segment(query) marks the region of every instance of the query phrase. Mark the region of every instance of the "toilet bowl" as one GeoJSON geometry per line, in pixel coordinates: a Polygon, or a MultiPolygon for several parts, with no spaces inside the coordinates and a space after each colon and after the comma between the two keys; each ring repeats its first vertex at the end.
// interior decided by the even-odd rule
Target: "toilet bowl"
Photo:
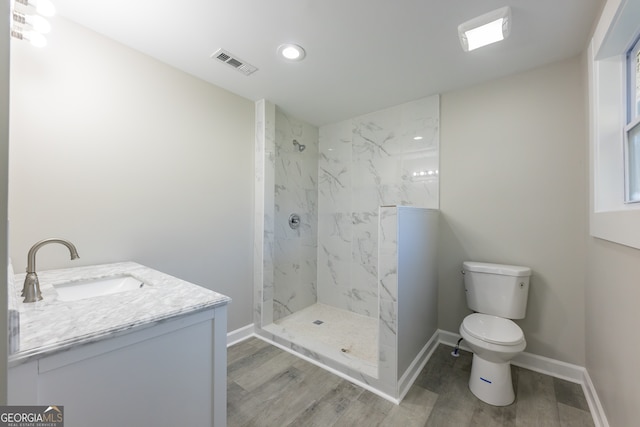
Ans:
{"type": "Polygon", "coordinates": [[[525,349],[526,343],[522,330],[513,321],[495,316],[477,313],[473,313],[465,318],[460,328],[460,333],[462,337],[472,350],[473,354],[472,369],[469,384],[470,389],[475,396],[487,403],[497,406],[505,406],[511,404],[515,399],[515,394],[512,383],[510,360],[525,349]]]}
{"type": "Polygon", "coordinates": [[[466,297],[469,308],[476,312],[465,317],[460,327],[460,334],[473,352],[473,358],[469,386],[473,394],[484,402],[497,406],[510,405],[516,399],[512,383],[510,361],[526,348],[526,340],[520,327],[510,319],[521,319],[525,317],[531,271],[528,267],[472,262],[463,262],[463,269],[466,297]]]}
{"type": "Polygon", "coordinates": [[[516,355],[524,350],[526,346],[526,342],[523,332],[517,324],[510,320],[491,315],[475,313],[465,317],[460,328],[461,335],[469,346],[477,348],[474,352],[486,360],[492,362],[497,363],[508,362],[516,355]]]}

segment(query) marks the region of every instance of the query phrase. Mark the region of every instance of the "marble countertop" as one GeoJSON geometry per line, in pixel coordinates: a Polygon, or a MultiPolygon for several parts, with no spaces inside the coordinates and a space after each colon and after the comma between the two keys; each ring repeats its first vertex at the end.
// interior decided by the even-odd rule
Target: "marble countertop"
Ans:
{"type": "Polygon", "coordinates": [[[19,313],[19,347],[16,353],[9,356],[9,362],[12,366],[74,347],[116,336],[136,328],[148,327],[163,321],[228,304],[229,297],[133,262],[118,263],[38,272],[43,300],[33,303],[23,303],[20,295],[25,274],[15,274],[9,294],[10,306],[16,308],[19,313]],[[142,288],[114,294],[73,301],[61,301],[53,285],[66,282],[108,277],[127,274],[145,283],[142,288]]]}

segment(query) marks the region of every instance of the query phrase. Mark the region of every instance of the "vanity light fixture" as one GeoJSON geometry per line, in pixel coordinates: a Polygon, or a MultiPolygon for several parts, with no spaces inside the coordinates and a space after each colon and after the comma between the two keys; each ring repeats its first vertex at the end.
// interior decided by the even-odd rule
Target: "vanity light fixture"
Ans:
{"type": "Polygon", "coordinates": [[[50,23],[46,19],[39,15],[26,15],[18,12],[14,10],[12,14],[13,22],[20,26],[24,29],[32,30],[41,34],[45,34],[50,32],[51,28],[50,23]]]}
{"type": "Polygon", "coordinates": [[[11,0],[11,24],[10,35],[15,39],[28,41],[33,45],[37,47],[43,47],[48,43],[43,34],[49,33],[52,25],[42,16],[53,16],[55,13],[55,8],[50,0],[11,0]]]}
{"type": "Polygon", "coordinates": [[[477,17],[463,23],[458,26],[458,33],[460,42],[464,51],[466,52],[503,40],[509,36],[511,24],[511,9],[507,6],[477,17]]]}
{"type": "Polygon", "coordinates": [[[42,47],[46,46],[47,42],[46,38],[41,34],[37,32],[33,31],[25,31],[18,29],[11,29],[10,35],[14,38],[30,42],[33,46],[38,47],[42,47]]]}
{"type": "Polygon", "coordinates": [[[293,62],[300,61],[305,58],[306,54],[305,50],[301,46],[294,44],[283,44],[278,47],[277,51],[279,55],[286,60],[293,62]]]}
{"type": "Polygon", "coordinates": [[[55,6],[53,4],[50,0],[12,0],[12,5],[16,4],[27,12],[31,14],[36,13],[41,16],[50,17],[54,16],[56,12],[55,6]]]}

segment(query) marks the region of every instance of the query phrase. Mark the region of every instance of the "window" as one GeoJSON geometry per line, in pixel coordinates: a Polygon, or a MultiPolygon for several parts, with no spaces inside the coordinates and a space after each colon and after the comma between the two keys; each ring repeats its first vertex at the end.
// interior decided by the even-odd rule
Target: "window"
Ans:
{"type": "Polygon", "coordinates": [[[628,81],[629,91],[628,89],[629,97],[629,123],[640,117],[640,39],[638,39],[628,55],[628,81]]]}
{"type": "Polygon", "coordinates": [[[638,56],[640,29],[640,0],[607,0],[593,35],[588,54],[590,95],[590,194],[590,232],[592,236],[640,249],[640,113],[638,56]]]}
{"type": "Polygon", "coordinates": [[[640,202],[640,40],[638,40],[630,51],[627,56],[627,95],[628,115],[627,125],[625,129],[625,201],[628,203],[635,203],[640,202]]]}

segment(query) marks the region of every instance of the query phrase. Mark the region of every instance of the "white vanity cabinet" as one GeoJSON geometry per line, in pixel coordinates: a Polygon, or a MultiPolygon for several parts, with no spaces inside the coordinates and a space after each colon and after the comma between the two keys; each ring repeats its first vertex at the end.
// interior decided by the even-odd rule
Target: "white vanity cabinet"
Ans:
{"type": "MultiPolygon", "coordinates": [[[[27,322],[28,317],[35,318],[35,310],[28,314],[30,307],[22,308],[25,330],[21,330],[21,349],[10,357],[8,376],[8,405],[58,405],[64,407],[64,427],[125,427],[226,426],[226,335],[228,298],[212,292],[209,302],[171,316],[154,315],[152,321],[106,328],[91,328],[95,333],[68,337],[64,346],[54,338],[48,343],[35,338],[38,322],[27,322]],[[29,334],[39,343],[29,350],[29,334]]],[[[147,296],[161,293],[163,284],[152,275],[139,275],[156,289],[147,296]]],[[[202,301],[209,294],[194,288],[188,288],[190,297],[202,301]]],[[[176,299],[161,298],[155,308],[174,304],[176,299]]],[[[52,297],[44,310],[53,309],[56,304],[52,297]]],[[[113,312],[126,317],[122,310],[136,309],[125,307],[119,312],[114,308],[113,312]]],[[[76,309],[79,325],[82,319],[81,309],[76,309]]],[[[58,305],[57,310],[61,311],[71,306],[58,305]]],[[[167,279],[166,284],[168,293],[171,280],[167,279]]],[[[47,326],[55,332],[55,324],[47,326]]]]}
{"type": "Polygon", "coordinates": [[[226,316],[226,306],[169,321],[138,331],[73,348],[67,351],[35,359],[9,368],[9,405],[64,405],[65,427],[106,427],[121,426],[141,427],[208,426],[223,427],[226,422],[226,316]],[[216,347],[216,335],[219,331],[224,340],[216,347]]]}

